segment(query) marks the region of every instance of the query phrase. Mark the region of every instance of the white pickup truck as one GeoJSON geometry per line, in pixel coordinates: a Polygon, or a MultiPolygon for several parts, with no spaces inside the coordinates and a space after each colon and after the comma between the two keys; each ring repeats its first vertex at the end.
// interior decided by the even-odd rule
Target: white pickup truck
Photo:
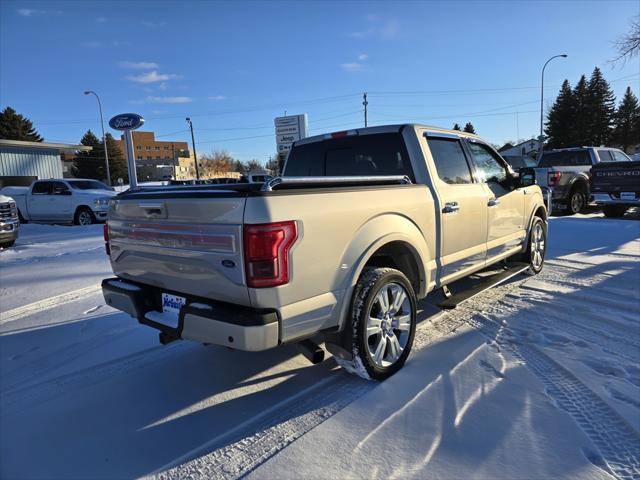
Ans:
{"type": "Polygon", "coordinates": [[[52,179],[50,180],[36,180],[28,187],[5,187],[0,192],[13,198],[17,205],[20,221],[73,223],[77,225],[87,225],[106,220],[109,199],[116,195],[115,191],[103,183],[93,179],[52,179]]]}
{"type": "MultiPolygon", "coordinates": [[[[418,125],[388,125],[328,134],[296,141],[289,155],[282,175],[264,183],[141,188],[120,194],[111,200],[104,238],[115,276],[101,283],[106,303],[137,318],[139,322],[159,330],[162,344],[181,338],[254,352],[297,341],[309,359],[320,360],[319,345],[311,340],[320,337],[342,367],[365,378],[382,380],[401,368],[410,352],[416,327],[416,302],[432,291],[450,283],[508,258],[517,262],[497,276],[502,279],[529,268],[535,274],[543,268],[547,230],[547,212],[532,169],[523,169],[517,176],[494,149],[475,135],[418,125]]],[[[443,308],[452,308],[465,292],[461,292],[442,302],[443,308]]]]}

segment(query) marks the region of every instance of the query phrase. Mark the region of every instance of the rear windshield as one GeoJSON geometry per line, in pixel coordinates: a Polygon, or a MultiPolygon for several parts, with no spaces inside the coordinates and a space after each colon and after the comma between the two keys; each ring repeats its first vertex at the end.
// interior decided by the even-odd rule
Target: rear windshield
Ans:
{"type": "Polygon", "coordinates": [[[415,182],[415,178],[401,133],[385,133],[381,134],[347,136],[295,146],[291,151],[287,160],[284,176],[323,176],[408,175],[415,182]]]}
{"type": "Polygon", "coordinates": [[[588,150],[576,150],[574,151],[569,151],[547,152],[543,153],[543,155],[537,167],[567,166],[582,166],[591,164],[591,159],[588,150]]]}

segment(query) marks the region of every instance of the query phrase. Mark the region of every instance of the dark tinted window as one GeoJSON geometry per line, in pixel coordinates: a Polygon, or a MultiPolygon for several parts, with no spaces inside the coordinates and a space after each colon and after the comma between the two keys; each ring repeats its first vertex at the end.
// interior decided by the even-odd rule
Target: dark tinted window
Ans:
{"type": "Polygon", "coordinates": [[[543,155],[538,166],[541,167],[564,166],[582,166],[591,164],[591,159],[588,150],[576,150],[574,151],[569,151],[547,152],[543,153],[543,155]]]}
{"type": "Polygon", "coordinates": [[[598,149],[598,155],[600,159],[601,162],[613,162],[614,160],[611,151],[602,149],[598,149]]]}
{"type": "Polygon", "coordinates": [[[507,170],[499,158],[497,154],[493,152],[490,148],[485,145],[474,142],[467,142],[471,151],[476,168],[481,181],[486,182],[490,182],[501,183],[505,181],[507,177],[507,170]]]}
{"type": "Polygon", "coordinates": [[[469,167],[460,140],[437,138],[428,138],[428,143],[436,168],[439,178],[443,181],[450,184],[467,184],[472,183],[472,179],[469,167]]]}
{"type": "Polygon", "coordinates": [[[34,184],[32,191],[33,194],[48,194],[50,190],[51,182],[38,182],[34,184]]]}
{"type": "Polygon", "coordinates": [[[406,175],[415,180],[409,158],[402,137],[400,133],[386,133],[382,134],[348,136],[295,146],[289,154],[284,172],[285,176],[337,176],[384,175],[406,175]]]}
{"type": "Polygon", "coordinates": [[[63,192],[69,191],[69,189],[65,183],[61,182],[52,182],[52,189],[51,193],[54,195],[57,195],[63,192]]]}
{"type": "MultiPolygon", "coordinates": [[[[95,180],[70,180],[69,183],[72,188],[81,190],[96,189],[110,190],[110,187],[103,183],[95,180]]],[[[140,158],[142,157],[137,157],[140,158]]]]}

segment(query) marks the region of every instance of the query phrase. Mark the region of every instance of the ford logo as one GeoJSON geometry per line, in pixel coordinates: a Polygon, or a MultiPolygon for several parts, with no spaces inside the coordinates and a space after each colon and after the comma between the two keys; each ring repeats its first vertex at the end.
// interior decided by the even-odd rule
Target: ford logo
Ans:
{"type": "Polygon", "coordinates": [[[130,113],[126,113],[124,114],[120,114],[110,119],[109,122],[110,127],[114,129],[123,131],[128,130],[134,130],[140,127],[144,124],[144,118],[138,114],[130,113]]]}

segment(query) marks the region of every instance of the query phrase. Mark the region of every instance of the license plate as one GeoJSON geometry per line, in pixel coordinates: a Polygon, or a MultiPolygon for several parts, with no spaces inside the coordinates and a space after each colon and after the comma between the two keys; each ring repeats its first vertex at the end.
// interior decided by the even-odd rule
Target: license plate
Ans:
{"type": "Polygon", "coordinates": [[[635,200],[636,196],[634,192],[621,192],[620,195],[620,199],[625,200],[635,200]]]}
{"type": "Polygon", "coordinates": [[[178,317],[180,310],[186,303],[186,298],[173,295],[166,293],[162,293],[162,312],[172,314],[178,317]]]}

